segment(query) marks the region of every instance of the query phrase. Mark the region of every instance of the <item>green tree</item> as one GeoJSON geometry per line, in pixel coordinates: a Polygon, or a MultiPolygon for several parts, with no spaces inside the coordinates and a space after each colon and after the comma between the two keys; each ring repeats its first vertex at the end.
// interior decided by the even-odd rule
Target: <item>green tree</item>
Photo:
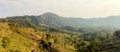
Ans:
{"type": "Polygon", "coordinates": [[[120,30],[116,31],[115,31],[113,35],[116,37],[120,37],[120,30]]]}

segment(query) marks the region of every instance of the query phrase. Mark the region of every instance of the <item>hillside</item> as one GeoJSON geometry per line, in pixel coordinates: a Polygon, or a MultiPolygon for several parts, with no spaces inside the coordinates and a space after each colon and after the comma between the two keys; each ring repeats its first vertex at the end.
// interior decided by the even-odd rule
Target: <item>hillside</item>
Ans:
{"type": "Polygon", "coordinates": [[[11,24],[5,23],[0,23],[0,52],[33,52],[31,51],[36,52],[42,52],[40,51],[46,52],[50,52],[48,51],[53,52],[64,52],[62,51],[66,52],[67,50],[67,52],[71,51],[71,52],[76,50],[73,45],[66,44],[64,43],[69,43],[69,41],[66,41],[66,38],[70,38],[70,37],[69,35],[57,32],[54,32],[48,33],[40,31],[36,31],[32,28],[22,28],[11,24]],[[66,48],[67,47],[69,48],[66,48]]]}
{"type": "Polygon", "coordinates": [[[120,16],[112,16],[105,18],[95,18],[91,19],[75,18],[68,18],[64,17],[51,13],[47,13],[37,16],[15,16],[11,17],[3,18],[0,19],[0,52],[109,52],[119,51],[120,47],[119,46],[120,41],[119,40],[119,36],[120,32],[115,30],[118,30],[120,25],[119,24],[119,18],[120,16]]]}

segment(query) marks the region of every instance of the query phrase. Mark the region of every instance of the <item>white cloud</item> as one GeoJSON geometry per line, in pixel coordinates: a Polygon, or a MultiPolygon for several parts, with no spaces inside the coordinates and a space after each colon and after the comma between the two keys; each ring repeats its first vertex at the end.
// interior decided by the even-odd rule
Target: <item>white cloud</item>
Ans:
{"type": "Polygon", "coordinates": [[[97,17],[101,17],[113,15],[119,15],[120,11],[120,3],[119,5],[120,0],[0,0],[0,17],[7,16],[22,15],[39,15],[46,12],[53,12],[58,14],[62,16],[67,16],[84,17],[88,18],[97,17]]]}

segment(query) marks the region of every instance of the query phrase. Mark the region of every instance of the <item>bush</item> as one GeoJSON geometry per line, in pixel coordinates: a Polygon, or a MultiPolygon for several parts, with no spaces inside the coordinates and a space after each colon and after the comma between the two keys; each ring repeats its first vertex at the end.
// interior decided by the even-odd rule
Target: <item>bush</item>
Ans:
{"type": "Polygon", "coordinates": [[[9,44],[10,42],[10,38],[6,37],[4,37],[2,41],[2,45],[5,49],[9,44]]]}
{"type": "Polygon", "coordinates": [[[116,31],[114,33],[115,38],[116,37],[120,37],[120,30],[116,31]]]}

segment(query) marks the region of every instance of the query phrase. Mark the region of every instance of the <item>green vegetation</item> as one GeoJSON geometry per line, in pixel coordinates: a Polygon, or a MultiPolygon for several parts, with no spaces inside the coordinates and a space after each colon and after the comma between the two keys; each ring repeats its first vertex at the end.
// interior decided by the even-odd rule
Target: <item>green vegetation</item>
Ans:
{"type": "Polygon", "coordinates": [[[61,18],[61,17],[54,14],[48,13],[40,16],[18,16],[12,17],[1,19],[0,20],[0,52],[119,52],[120,50],[120,40],[120,32],[119,30],[114,32],[116,29],[112,28],[99,27],[86,27],[88,26],[81,27],[75,24],[68,20],[72,20],[73,19],[61,18]]]}

